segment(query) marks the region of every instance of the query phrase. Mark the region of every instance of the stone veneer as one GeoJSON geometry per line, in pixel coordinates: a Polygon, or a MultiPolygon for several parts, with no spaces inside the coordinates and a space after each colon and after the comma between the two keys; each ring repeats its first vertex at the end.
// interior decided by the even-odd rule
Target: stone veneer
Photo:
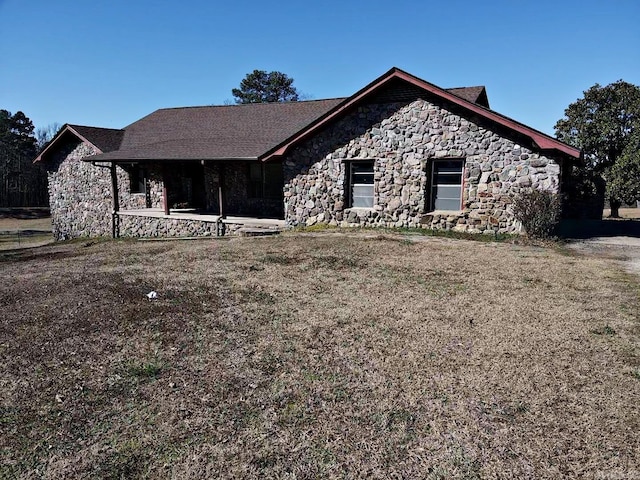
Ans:
{"type": "MultiPolygon", "coordinates": [[[[113,207],[110,172],[108,168],[101,168],[81,160],[86,157],[98,153],[95,148],[86,143],[72,142],[61,148],[54,157],[46,163],[53,235],[56,240],[61,240],[78,237],[110,236],[112,232],[111,212],[113,207]]],[[[147,194],[130,194],[129,174],[123,167],[117,167],[120,209],[135,209],[161,206],[162,198],[162,183],[155,172],[151,172],[147,185],[147,194]]]]}
{"type": "MultiPolygon", "coordinates": [[[[524,188],[539,188],[557,192],[560,184],[560,165],[556,160],[524,147],[486,126],[475,123],[426,100],[419,99],[412,102],[373,104],[362,106],[292,150],[283,160],[285,218],[289,226],[310,225],[321,222],[344,226],[422,227],[482,233],[509,233],[519,231],[519,226],[510,213],[512,197],[524,188]],[[462,207],[461,211],[428,212],[429,172],[431,159],[452,158],[465,160],[462,207]],[[354,160],[374,160],[374,207],[370,209],[348,208],[345,198],[345,181],[348,162],[354,160]]],[[[61,148],[47,164],[53,231],[55,239],[111,235],[111,217],[112,205],[110,171],[80,160],[98,152],[89,144],[73,142],[61,148]]],[[[203,167],[206,209],[217,212],[219,180],[224,176],[226,185],[234,185],[225,195],[228,214],[254,215],[261,212],[280,217],[282,205],[279,201],[246,198],[248,166],[246,162],[227,163],[222,172],[218,164],[207,162],[203,167]]],[[[217,223],[196,220],[118,215],[120,234],[124,236],[207,236],[217,234],[217,223]]],[[[130,194],[128,166],[117,166],[121,210],[162,207],[162,184],[160,171],[148,166],[147,194],[130,194]]],[[[227,225],[226,234],[232,233],[236,227],[227,225]]]]}
{"type": "Polygon", "coordinates": [[[422,227],[436,229],[450,229],[475,233],[509,233],[519,231],[519,226],[510,211],[512,196],[529,187],[558,192],[560,181],[560,165],[553,159],[519,145],[484,126],[477,124],[428,101],[419,99],[412,102],[374,104],[363,106],[297,147],[283,160],[284,176],[285,218],[289,226],[310,225],[320,222],[344,226],[422,227]],[[455,211],[428,212],[429,164],[431,159],[464,159],[463,210],[455,211]],[[345,183],[347,163],[352,160],[374,160],[374,205],[372,209],[346,208],[345,183]]]}
{"type": "MultiPolygon", "coordinates": [[[[217,223],[204,221],[183,219],[167,217],[150,217],[126,215],[118,215],[119,227],[120,235],[124,237],[182,237],[213,236],[217,236],[217,223]]],[[[228,233],[225,228],[225,233],[228,233]]]]}

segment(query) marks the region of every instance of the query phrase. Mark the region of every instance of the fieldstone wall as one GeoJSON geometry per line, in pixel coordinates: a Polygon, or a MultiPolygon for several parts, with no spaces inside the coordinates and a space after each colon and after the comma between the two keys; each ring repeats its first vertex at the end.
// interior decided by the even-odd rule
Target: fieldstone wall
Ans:
{"type": "Polygon", "coordinates": [[[284,160],[285,187],[285,218],[289,226],[310,225],[320,222],[344,226],[422,227],[436,229],[451,229],[476,233],[508,233],[518,231],[519,226],[512,216],[510,209],[512,195],[530,187],[558,192],[561,166],[555,160],[523,147],[491,130],[424,100],[419,99],[411,102],[364,105],[296,148],[284,160]],[[461,159],[465,160],[462,211],[429,212],[429,170],[432,159],[461,159]],[[351,160],[374,160],[374,205],[373,209],[347,208],[345,186],[347,163],[351,160]]]}
{"type": "Polygon", "coordinates": [[[111,234],[111,220],[112,200],[110,174],[108,169],[99,168],[80,160],[84,157],[98,153],[93,147],[84,143],[72,143],[61,149],[46,165],[48,177],[48,187],[54,239],[61,240],[83,236],[102,236],[111,234]]]}
{"type": "Polygon", "coordinates": [[[120,236],[125,237],[184,237],[213,236],[217,236],[217,223],[183,219],[162,217],[147,217],[124,215],[118,215],[120,236]]]}
{"type": "MultiPolygon", "coordinates": [[[[113,208],[110,172],[108,168],[101,168],[81,159],[98,153],[91,145],[84,143],[72,142],[63,146],[46,164],[53,233],[55,240],[61,240],[80,237],[110,236],[112,227],[111,213],[113,208]]],[[[117,167],[120,209],[134,209],[162,206],[162,179],[157,172],[151,172],[146,194],[130,194],[129,174],[124,168],[117,167]]]]}
{"type": "MultiPolygon", "coordinates": [[[[126,215],[118,215],[118,223],[121,237],[154,238],[165,238],[223,236],[229,236],[238,235],[244,226],[240,223],[203,221],[190,219],[163,217],[150,217],[126,215]]],[[[264,227],[264,230],[273,230],[280,231],[278,227],[275,226],[271,227],[264,227]]]]}

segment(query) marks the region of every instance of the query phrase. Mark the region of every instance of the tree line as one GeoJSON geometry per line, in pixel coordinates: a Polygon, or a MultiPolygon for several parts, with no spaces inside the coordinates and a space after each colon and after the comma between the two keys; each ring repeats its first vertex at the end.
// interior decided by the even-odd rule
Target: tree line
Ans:
{"type": "Polygon", "coordinates": [[[53,124],[36,130],[31,120],[21,111],[15,113],[2,109],[0,113],[0,207],[25,207],[44,206],[48,205],[48,198],[46,172],[42,166],[33,164],[33,160],[36,156],[53,137],[59,128],[59,124],[53,124]]]}

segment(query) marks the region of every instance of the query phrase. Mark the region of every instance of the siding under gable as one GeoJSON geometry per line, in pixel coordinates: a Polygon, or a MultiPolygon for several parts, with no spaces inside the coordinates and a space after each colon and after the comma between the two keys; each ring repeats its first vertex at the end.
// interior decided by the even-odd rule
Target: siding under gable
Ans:
{"type": "Polygon", "coordinates": [[[284,158],[285,184],[285,218],[290,226],[320,222],[348,226],[422,227],[474,232],[499,233],[515,232],[520,229],[511,213],[511,198],[525,188],[536,188],[559,192],[560,164],[555,160],[518,144],[512,139],[505,138],[487,125],[481,125],[426,100],[418,98],[411,101],[363,105],[295,148],[284,158]],[[465,162],[462,210],[455,212],[429,212],[429,183],[428,174],[431,160],[440,158],[462,158],[465,162]],[[347,208],[345,191],[346,165],[348,160],[374,160],[374,207],[368,210],[347,208]]]}

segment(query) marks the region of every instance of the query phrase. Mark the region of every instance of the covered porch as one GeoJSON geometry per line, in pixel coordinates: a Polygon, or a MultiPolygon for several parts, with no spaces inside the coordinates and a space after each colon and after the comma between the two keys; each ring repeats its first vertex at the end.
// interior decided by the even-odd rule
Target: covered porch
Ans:
{"type": "Polygon", "coordinates": [[[265,164],[256,160],[210,161],[121,161],[111,163],[113,198],[113,236],[216,236],[227,235],[241,229],[261,229],[267,231],[278,231],[284,228],[283,176],[281,163],[265,164]]]}

